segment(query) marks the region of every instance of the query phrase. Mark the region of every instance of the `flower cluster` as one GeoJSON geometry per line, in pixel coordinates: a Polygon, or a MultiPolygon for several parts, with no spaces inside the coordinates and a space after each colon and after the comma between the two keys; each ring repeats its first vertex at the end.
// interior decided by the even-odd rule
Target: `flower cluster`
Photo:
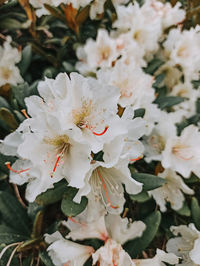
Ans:
{"type": "MultiPolygon", "coordinates": [[[[198,105],[200,94],[198,84],[200,69],[200,26],[183,30],[183,22],[186,15],[179,1],[175,6],[156,0],[146,0],[141,6],[135,1],[111,0],[117,14],[110,31],[103,28],[98,29],[96,39],[89,38],[84,45],[76,44],[76,53],[78,60],[75,66],[76,72],[58,74],[55,79],[46,77],[38,86],[38,94],[25,98],[27,111],[23,110],[26,119],[10,134],[1,143],[0,150],[4,155],[18,157],[14,163],[6,162],[6,166],[10,171],[10,182],[19,185],[26,184],[26,200],[33,203],[38,196],[50,189],[57,183],[64,179],[67,187],[76,188],[77,192],[73,198],[73,204],[80,204],[83,198],[87,198],[88,204],[84,211],[75,217],[69,216],[67,221],[62,221],[62,226],[68,229],[68,233],[63,235],[58,231],[52,234],[45,234],[45,240],[49,245],[47,250],[55,266],[84,265],[90,258],[92,265],[109,266],[131,266],[148,265],[161,266],[165,263],[176,265],[200,265],[199,247],[200,243],[200,233],[193,224],[176,226],[171,226],[171,231],[177,237],[169,239],[166,245],[167,254],[158,248],[155,256],[147,259],[133,258],[122,248],[125,243],[136,238],[140,239],[147,228],[143,221],[132,221],[126,217],[125,207],[127,194],[134,196],[141,195],[144,191],[145,181],[133,178],[141,169],[135,165],[141,163],[151,165],[150,169],[154,169],[155,178],[159,177],[162,184],[146,192],[146,197],[154,199],[160,211],[164,214],[169,208],[179,212],[185,205],[185,198],[195,194],[195,189],[187,184],[192,175],[200,179],[200,138],[199,123],[195,119],[200,112],[198,105]],[[93,238],[104,242],[97,249],[80,241],[93,238]]],[[[21,53],[10,45],[11,41],[9,37],[0,50],[0,86],[8,83],[14,85],[23,81],[15,64],[20,61],[21,53]]],[[[90,6],[90,19],[96,19],[104,10],[105,0],[43,1],[30,0],[31,5],[36,9],[37,16],[48,15],[47,5],[54,6],[69,5],[76,9],[90,6]]]]}

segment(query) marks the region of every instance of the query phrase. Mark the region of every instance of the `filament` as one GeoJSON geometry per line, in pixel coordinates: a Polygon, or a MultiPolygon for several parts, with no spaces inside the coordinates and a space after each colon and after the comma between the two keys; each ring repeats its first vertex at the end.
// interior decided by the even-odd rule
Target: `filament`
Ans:
{"type": "Polygon", "coordinates": [[[94,132],[87,124],[86,127],[87,128],[90,130],[91,130],[92,133],[97,136],[101,136],[105,134],[107,131],[109,127],[107,125],[105,128],[103,131],[104,132],[98,133],[94,132]]]}
{"type": "Polygon", "coordinates": [[[19,170],[15,170],[11,167],[10,162],[6,162],[5,164],[7,168],[11,171],[15,173],[20,174],[29,170],[30,170],[30,168],[19,170]]]}
{"type": "Polygon", "coordinates": [[[143,158],[143,154],[142,156],[140,156],[134,159],[130,159],[130,162],[134,162],[139,160],[143,158]]]}
{"type": "Polygon", "coordinates": [[[52,172],[51,173],[51,178],[55,177],[54,176],[54,174],[58,166],[58,164],[61,158],[62,158],[67,147],[67,145],[64,145],[64,147],[61,152],[58,156],[55,164],[52,172]]]}
{"type": "Polygon", "coordinates": [[[106,185],[98,169],[97,171],[98,175],[103,185],[103,186],[107,200],[111,208],[112,207],[114,209],[120,208],[119,207],[118,205],[116,206],[113,205],[110,200],[109,197],[107,190],[106,185]]]}
{"type": "Polygon", "coordinates": [[[23,114],[27,119],[30,118],[27,113],[25,109],[22,109],[21,111],[23,114]]]}
{"type": "Polygon", "coordinates": [[[68,217],[68,219],[76,224],[80,224],[82,226],[88,226],[84,223],[82,223],[78,221],[72,217],[68,217]]]}
{"type": "Polygon", "coordinates": [[[61,155],[59,155],[54,166],[53,171],[51,174],[51,178],[53,178],[55,172],[58,165],[58,163],[61,157],[61,155]]]}

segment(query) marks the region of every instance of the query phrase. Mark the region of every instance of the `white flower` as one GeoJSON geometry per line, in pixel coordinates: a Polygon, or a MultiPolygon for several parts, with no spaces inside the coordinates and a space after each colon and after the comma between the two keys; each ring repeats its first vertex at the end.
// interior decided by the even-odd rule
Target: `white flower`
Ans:
{"type": "Polygon", "coordinates": [[[77,50],[77,55],[80,61],[76,65],[76,67],[79,71],[80,72],[84,74],[90,72],[96,72],[97,68],[110,67],[112,66],[112,62],[116,60],[119,55],[117,51],[116,44],[116,40],[112,39],[108,34],[108,32],[104,29],[99,29],[97,35],[96,42],[92,39],[88,39],[86,43],[83,47],[79,47],[77,50]]]}
{"type": "Polygon", "coordinates": [[[182,67],[186,80],[190,81],[193,79],[198,79],[199,77],[200,65],[200,57],[199,53],[200,37],[199,26],[196,26],[196,28],[192,28],[189,30],[185,30],[181,32],[181,30],[179,29],[172,29],[169,34],[167,39],[164,44],[163,43],[165,49],[166,55],[169,59],[172,65],[179,65],[182,67]]]}
{"type": "Polygon", "coordinates": [[[148,163],[149,162],[153,160],[157,160],[161,161],[162,159],[162,153],[165,148],[167,140],[172,138],[177,135],[176,134],[176,128],[174,122],[174,120],[171,115],[165,112],[160,112],[160,116],[157,125],[154,126],[153,130],[149,136],[144,138],[143,145],[144,143],[145,149],[145,159],[148,163]],[[165,122],[168,121],[168,123],[165,122]]]}
{"type": "Polygon", "coordinates": [[[168,252],[172,252],[183,259],[183,262],[179,264],[175,264],[177,265],[181,265],[196,266],[200,265],[200,255],[199,251],[200,247],[200,232],[195,228],[194,224],[189,224],[189,226],[183,225],[177,226],[173,226],[170,228],[174,235],[179,237],[176,237],[168,240],[167,245],[167,250],[168,252]]]}
{"type": "Polygon", "coordinates": [[[193,89],[193,87],[191,83],[190,82],[186,82],[184,83],[179,83],[175,86],[173,88],[171,92],[170,91],[170,95],[176,96],[183,97],[185,98],[183,102],[174,106],[174,110],[177,111],[177,110],[181,110],[184,112],[184,116],[187,117],[187,118],[192,116],[195,115],[196,111],[196,102],[200,95],[200,93],[199,89],[193,89]]]}
{"type": "Polygon", "coordinates": [[[123,265],[130,266],[135,266],[135,264],[131,259],[131,258],[128,253],[123,250],[122,246],[115,241],[111,239],[109,239],[105,244],[104,246],[100,248],[93,254],[92,253],[93,260],[93,264],[95,264],[98,262],[100,266],[114,265],[121,266],[125,266],[123,265]]]}
{"type": "Polygon", "coordinates": [[[149,4],[148,0],[141,8],[137,2],[135,2],[134,5],[130,4],[126,7],[121,5],[117,6],[116,10],[118,19],[112,25],[120,30],[125,31],[125,32],[129,30],[133,40],[134,40],[144,49],[145,53],[154,52],[158,49],[158,41],[162,33],[161,20],[153,8],[149,4]]]}
{"type": "Polygon", "coordinates": [[[126,189],[128,193],[133,194],[138,194],[142,189],[142,184],[138,182],[131,178],[130,170],[128,169],[127,164],[119,164],[115,166],[108,168],[101,162],[97,162],[93,167],[88,173],[85,180],[85,186],[79,190],[74,199],[75,202],[80,202],[80,200],[83,195],[88,195],[91,191],[95,196],[100,201],[101,201],[109,213],[114,213],[118,214],[122,212],[125,201],[124,196],[124,191],[123,184],[125,184],[126,189]]]}
{"type": "Polygon", "coordinates": [[[95,0],[93,1],[92,1],[90,9],[90,17],[91,19],[95,19],[96,18],[98,14],[102,14],[104,11],[104,5],[106,1],[107,0],[95,0]]]}
{"type": "Polygon", "coordinates": [[[135,265],[131,260],[130,256],[123,250],[121,245],[127,241],[141,236],[146,227],[144,223],[140,221],[129,223],[127,218],[122,218],[118,215],[109,215],[105,216],[105,221],[103,216],[92,222],[87,222],[88,216],[84,211],[84,214],[78,215],[75,219],[71,218],[66,222],[62,223],[69,228],[71,232],[67,236],[67,238],[71,238],[74,240],[81,240],[89,238],[98,238],[105,241],[105,245],[97,250],[92,256],[94,265],[97,261],[102,265],[112,265],[114,260],[115,265],[135,265]]]}
{"type": "Polygon", "coordinates": [[[165,263],[162,262],[170,263],[168,264],[172,265],[177,264],[178,262],[178,257],[172,253],[166,253],[163,251],[159,249],[156,250],[156,254],[153,258],[149,259],[134,259],[135,266],[165,266],[165,263]]]}
{"type": "Polygon", "coordinates": [[[157,15],[161,17],[162,19],[163,30],[173,25],[175,25],[183,21],[185,17],[185,10],[180,8],[181,7],[181,3],[179,2],[178,1],[174,7],[172,7],[170,3],[166,3],[164,4],[161,2],[157,0],[146,0],[146,3],[150,3],[148,4],[156,11],[157,15]]]}
{"type": "MultiPolygon", "coordinates": [[[[53,187],[53,184],[64,178],[69,182],[69,185],[78,187],[84,185],[84,177],[90,166],[90,147],[84,144],[74,142],[70,135],[71,132],[62,132],[61,128],[59,128],[59,124],[54,120],[49,120],[48,125],[44,119],[43,122],[43,127],[38,123],[38,128],[34,127],[34,132],[23,133],[23,142],[18,146],[17,153],[21,159],[17,160],[12,166],[12,170],[10,173],[10,181],[20,185],[26,182],[28,182],[26,193],[26,198],[30,201],[34,201],[37,195],[53,187]],[[22,169],[28,169],[26,171],[22,169]]],[[[30,120],[30,126],[32,125],[30,120]]],[[[33,121],[34,124],[37,121],[33,121]]]]}
{"type": "Polygon", "coordinates": [[[86,246],[79,244],[73,242],[65,239],[62,236],[59,232],[56,232],[51,235],[46,234],[45,237],[45,241],[49,244],[51,244],[48,248],[47,250],[55,266],[61,266],[65,265],[72,266],[77,266],[75,265],[83,266],[84,264],[88,259],[94,251],[93,247],[89,246],[86,246]]]}
{"type": "Polygon", "coordinates": [[[166,179],[166,183],[162,185],[162,187],[156,189],[149,192],[149,194],[153,196],[157,203],[160,207],[161,211],[164,212],[167,210],[166,206],[166,202],[170,202],[172,209],[177,210],[181,209],[183,205],[184,200],[184,196],[182,192],[191,195],[195,192],[187,186],[183,181],[182,178],[173,171],[169,169],[165,169],[164,172],[157,174],[162,178],[166,179]]]}
{"type": "Polygon", "coordinates": [[[120,98],[118,103],[123,107],[130,106],[128,105],[133,105],[135,109],[146,107],[146,103],[152,103],[154,99],[154,91],[152,87],[153,79],[150,75],[145,74],[140,67],[135,67],[134,63],[127,65],[120,61],[115,64],[115,65],[112,69],[108,70],[102,70],[97,73],[98,79],[110,85],[116,86],[116,87],[120,88],[120,98]],[[123,70],[126,69],[126,71],[123,70]]]}
{"type": "Polygon", "coordinates": [[[23,80],[20,74],[20,72],[17,66],[16,65],[21,59],[21,53],[17,48],[13,48],[11,45],[11,41],[12,41],[10,36],[7,36],[7,41],[4,42],[3,46],[0,46],[0,86],[7,84],[17,85],[19,83],[23,82],[23,80]]]}
{"type": "Polygon", "coordinates": [[[30,4],[35,8],[36,8],[36,14],[39,18],[40,17],[43,15],[48,15],[50,14],[48,10],[45,8],[44,4],[48,4],[48,5],[57,7],[58,6],[63,3],[64,4],[66,4],[70,1],[68,0],[30,0],[30,4]]]}
{"type": "Polygon", "coordinates": [[[195,125],[190,125],[183,130],[180,136],[173,136],[168,138],[165,147],[164,151],[162,153],[162,164],[164,168],[170,168],[175,171],[176,171],[182,175],[183,177],[187,178],[190,176],[191,172],[193,172],[198,176],[200,177],[200,161],[199,148],[198,148],[200,144],[200,133],[198,127],[194,126],[195,125]]]}

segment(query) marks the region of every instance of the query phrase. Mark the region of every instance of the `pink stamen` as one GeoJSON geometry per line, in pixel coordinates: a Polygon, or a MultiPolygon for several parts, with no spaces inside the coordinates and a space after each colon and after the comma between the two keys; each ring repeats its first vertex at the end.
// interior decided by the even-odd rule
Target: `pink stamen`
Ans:
{"type": "Polygon", "coordinates": [[[107,125],[105,128],[103,132],[99,133],[94,132],[87,124],[86,127],[87,128],[90,130],[91,130],[92,133],[97,136],[101,136],[105,134],[109,127],[107,125]]]}
{"type": "Polygon", "coordinates": [[[55,177],[54,176],[54,174],[58,166],[58,164],[61,158],[62,158],[67,147],[66,145],[65,145],[61,152],[58,156],[55,164],[52,172],[51,173],[51,178],[55,177]]]}
{"type": "Polygon", "coordinates": [[[27,113],[25,109],[22,109],[21,111],[27,119],[30,118],[27,113]]]}
{"type": "Polygon", "coordinates": [[[61,157],[61,156],[60,154],[57,158],[56,162],[54,166],[53,171],[51,174],[51,178],[53,178],[55,172],[58,165],[59,161],[61,157]]]}
{"type": "Polygon", "coordinates": [[[112,207],[114,209],[120,208],[119,207],[118,205],[116,206],[113,205],[110,200],[109,197],[107,190],[106,185],[103,179],[103,178],[98,170],[97,171],[98,175],[103,185],[103,186],[107,200],[111,208],[112,207]]]}
{"type": "Polygon", "coordinates": [[[143,154],[142,156],[140,156],[134,159],[130,159],[130,162],[134,162],[139,160],[143,158],[143,154]]]}
{"type": "Polygon", "coordinates": [[[77,224],[81,224],[79,225],[86,227],[84,226],[88,226],[87,225],[76,220],[72,217],[68,217],[69,220],[77,224]]]}
{"type": "Polygon", "coordinates": [[[11,171],[15,173],[20,174],[29,170],[30,170],[30,168],[19,170],[15,170],[11,167],[10,162],[6,162],[5,164],[7,168],[11,171]]]}

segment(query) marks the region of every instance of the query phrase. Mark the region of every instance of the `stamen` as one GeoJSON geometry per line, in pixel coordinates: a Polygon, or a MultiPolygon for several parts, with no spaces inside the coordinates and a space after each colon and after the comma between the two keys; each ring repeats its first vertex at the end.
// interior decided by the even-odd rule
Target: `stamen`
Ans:
{"type": "Polygon", "coordinates": [[[84,227],[87,226],[85,223],[82,223],[76,220],[72,217],[68,217],[69,220],[77,224],[79,224],[84,227]]]}
{"type": "Polygon", "coordinates": [[[134,162],[139,160],[143,158],[143,154],[142,156],[140,156],[134,159],[130,159],[130,162],[134,162]]]}
{"type": "Polygon", "coordinates": [[[55,172],[58,165],[58,163],[61,157],[61,155],[59,155],[54,166],[53,171],[51,174],[51,178],[53,178],[55,172]]]}
{"type": "Polygon", "coordinates": [[[61,158],[62,158],[67,147],[67,145],[64,145],[64,147],[61,152],[58,156],[55,164],[52,172],[51,173],[50,177],[51,176],[52,179],[54,176],[54,172],[55,174],[56,169],[61,158]]]}
{"type": "Polygon", "coordinates": [[[21,111],[27,119],[30,118],[27,113],[25,109],[22,109],[21,111]]]}
{"type": "Polygon", "coordinates": [[[105,128],[103,132],[99,133],[94,132],[90,127],[86,125],[86,129],[87,127],[90,131],[91,130],[92,133],[97,136],[101,136],[105,134],[109,127],[107,125],[105,128]]]}
{"type": "Polygon", "coordinates": [[[97,171],[98,175],[103,185],[103,186],[107,200],[111,208],[112,207],[114,209],[120,208],[119,207],[118,205],[116,206],[113,205],[110,200],[109,197],[107,190],[106,185],[98,169],[97,171]]]}
{"type": "Polygon", "coordinates": [[[6,162],[5,164],[7,168],[11,171],[15,173],[20,174],[29,170],[30,170],[30,168],[19,170],[15,170],[11,167],[10,162],[6,162]]]}
{"type": "Polygon", "coordinates": [[[117,266],[117,264],[115,264],[115,261],[113,257],[112,260],[113,266],[117,266]]]}

